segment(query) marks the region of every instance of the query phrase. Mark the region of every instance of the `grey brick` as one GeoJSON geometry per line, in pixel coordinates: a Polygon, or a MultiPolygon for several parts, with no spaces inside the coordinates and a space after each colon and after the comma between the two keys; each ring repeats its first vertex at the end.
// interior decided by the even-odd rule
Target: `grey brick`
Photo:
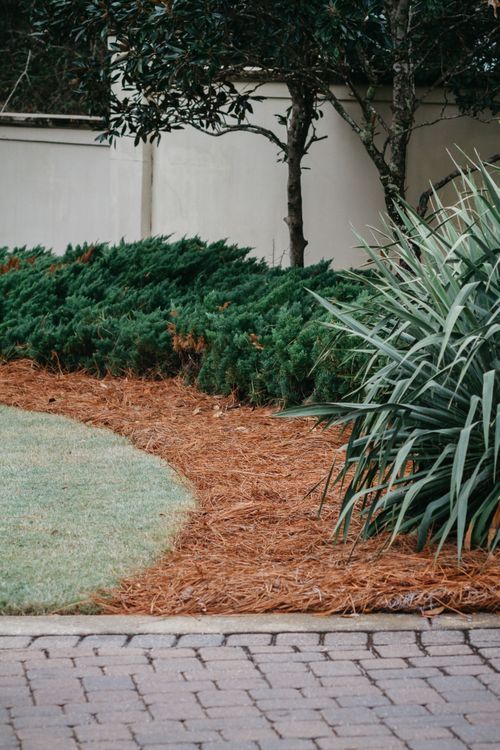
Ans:
{"type": "Polygon", "coordinates": [[[316,633],[279,633],[276,638],[276,644],[279,645],[304,646],[318,646],[320,641],[320,636],[316,633]]]}
{"type": "Polygon", "coordinates": [[[396,725],[394,728],[395,733],[402,739],[407,741],[411,740],[448,739],[453,737],[452,733],[446,727],[438,726],[426,726],[420,723],[419,724],[405,725],[396,725]]]}
{"type": "MultiPolygon", "coordinates": [[[[226,742],[218,742],[202,743],[201,746],[202,750],[259,750],[259,747],[256,742],[251,741],[247,742],[243,742],[239,741],[234,743],[225,741],[226,742]]],[[[198,746],[193,745],[192,750],[198,750],[198,746]]],[[[186,745],[182,744],[182,750],[186,750],[186,745]]],[[[158,748],[154,749],[158,750],[158,748]]]]}
{"type": "Polygon", "coordinates": [[[266,682],[263,678],[259,679],[255,677],[239,677],[234,679],[217,679],[216,683],[219,689],[224,690],[241,690],[239,689],[248,690],[267,686],[266,682]]]}
{"type": "Polygon", "coordinates": [[[312,663],[310,666],[311,671],[317,676],[353,676],[362,674],[360,669],[357,665],[350,661],[322,661],[312,663]]]}
{"type": "MultiPolygon", "coordinates": [[[[225,717],[220,717],[216,718],[188,719],[185,723],[188,730],[193,732],[208,731],[215,731],[231,729],[242,729],[242,722],[239,718],[225,717]]],[[[245,729],[254,729],[269,728],[268,720],[262,716],[256,717],[249,717],[245,719],[244,726],[245,729]]],[[[248,737],[247,739],[258,739],[256,738],[248,737]]]]}
{"type": "Polygon", "coordinates": [[[241,743],[251,740],[258,740],[260,745],[260,741],[265,740],[276,739],[278,734],[270,727],[254,727],[247,728],[244,723],[239,725],[241,726],[237,727],[227,728],[221,729],[220,733],[225,740],[237,743],[236,747],[239,747],[241,743]]]}
{"type": "Polygon", "coordinates": [[[251,704],[251,700],[249,696],[245,691],[241,690],[224,691],[218,690],[212,690],[208,691],[202,691],[198,692],[198,699],[201,704],[206,707],[209,708],[220,706],[243,706],[251,704]]]}
{"type": "Polygon", "coordinates": [[[80,639],[80,636],[62,635],[55,636],[43,636],[35,638],[31,643],[30,648],[35,650],[48,649],[70,648],[76,646],[80,639]]]}
{"type": "Polygon", "coordinates": [[[123,647],[127,640],[127,636],[123,635],[93,635],[89,636],[85,636],[78,645],[78,647],[83,649],[96,648],[101,652],[105,649],[113,648],[114,649],[123,647]]]}
{"type": "Polygon", "coordinates": [[[442,727],[454,729],[453,728],[464,721],[462,714],[450,713],[444,713],[439,715],[434,715],[423,717],[386,717],[383,722],[395,731],[398,727],[405,726],[411,726],[418,727],[422,726],[431,727],[442,727]]]}
{"type": "Polygon", "coordinates": [[[11,689],[18,688],[28,687],[28,680],[24,673],[20,673],[22,674],[5,676],[0,677],[0,691],[7,688],[11,689]]]}
{"type": "Polygon", "coordinates": [[[254,689],[250,689],[249,693],[252,698],[257,701],[262,700],[268,700],[272,699],[279,700],[292,700],[303,697],[298,689],[290,688],[270,688],[268,685],[254,689]]]}
{"type": "MultiPolygon", "coordinates": [[[[79,744],[79,750],[138,750],[137,744],[132,740],[114,740],[112,741],[102,741],[97,743],[93,741],[79,744]]],[[[61,748],[61,750],[66,750],[65,748],[61,748]]]]}
{"type": "Polygon", "coordinates": [[[30,692],[27,688],[22,690],[20,689],[11,690],[10,688],[4,688],[0,694],[0,708],[9,708],[19,706],[33,705],[33,700],[30,692]]]}
{"type": "Polygon", "coordinates": [[[462,666],[454,666],[442,668],[445,673],[451,675],[471,675],[475,676],[480,675],[491,672],[491,669],[487,665],[480,663],[479,664],[462,666]]]}
{"type": "MultiPolygon", "coordinates": [[[[199,668],[190,673],[189,669],[183,672],[187,679],[192,674],[199,679],[199,676],[204,675],[210,676],[211,679],[216,679],[216,676],[229,678],[243,676],[260,676],[259,670],[253,663],[245,659],[227,659],[229,660],[211,661],[206,663],[204,667],[199,668]]],[[[297,669],[305,669],[304,665],[298,664],[297,669]]],[[[278,668],[273,665],[271,668],[278,668]]]]}
{"type": "Polygon", "coordinates": [[[462,701],[454,702],[450,704],[441,700],[436,703],[432,702],[427,705],[427,709],[434,714],[444,714],[448,713],[463,714],[479,712],[486,713],[492,712],[497,713],[499,708],[498,699],[491,696],[485,700],[476,700],[477,692],[474,692],[474,699],[467,700],[465,696],[462,701]]]}
{"type": "Polygon", "coordinates": [[[335,732],[338,736],[359,737],[392,736],[390,729],[384,725],[376,724],[371,725],[365,724],[361,725],[357,724],[347,724],[335,727],[335,732]]]}
{"type": "Polygon", "coordinates": [[[348,707],[361,706],[370,707],[381,706],[389,704],[389,699],[380,693],[372,693],[372,694],[356,696],[357,695],[343,696],[341,695],[334,698],[341,707],[348,707]]]}
{"type": "Polygon", "coordinates": [[[378,718],[375,712],[371,709],[358,707],[360,708],[338,708],[326,709],[321,712],[324,719],[330,726],[353,725],[358,725],[367,724],[374,725],[378,723],[378,718]]]}
{"type": "Polygon", "coordinates": [[[281,739],[267,740],[262,740],[259,742],[260,750],[315,750],[315,745],[313,741],[308,739],[294,739],[288,738],[285,740],[281,739]]]}
{"type": "MultiPolygon", "coordinates": [[[[279,662],[270,661],[272,662],[263,662],[259,663],[259,670],[266,675],[278,674],[282,674],[290,672],[301,673],[308,673],[308,665],[302,662],[289,661],[279,662]]],[[[322,664],[327,664],[327,662],[322,662],[322,664]]]]}
{"type": "Polygon", "coordinates": [[[416,635],[414,631],[388,631],[386,632],[375,632],[372,637],[374,645],[391,645],[412,644],[416,644],[416,635]]]}
{"type": "Polygon", "coordinates": [[[190,658],[171,660],[152,660],[159,677],[165,680],[165,675],[177,673],[186,673],[184,672],[203,674],[205,673],[205,666],[198,659],[194,658],[190,658]]]}
{"type": "MultiPolygon", "coordinates": [[[[18,662],[23,661],[31,656],[33,656],[33,652],[28,649],[6,649],[2,651],[1,657],[1,661],[3,664],[7,662],[18,662]]],[[[40,652],[39,659],[45,659],[47,658],[43,652],[40,652]]]]}
{"type": "Polygon", "coordinates": [[[259,709],[267,713],[273,711],[282,710],[298,712],[311,709],[318,710],[323,709],[338,708],[334,699],[328,696],[317,696],[310,698],[300,697],[292,700],[274,699],[261,700],[257,702],[259,709]]]}
{"type": "MultiPolygon", "coordinates": [[[[63,715],[62,712],[59,714],[48,714],[44,715],[38,714],[20,716],[13,719],[13,724],[16,730],[21,729],[31,729],[53,727],[64,727],[68,725],[68,721],[67,716],[63,715]]],[[[57,709],[61,710],[57,705],[57,709]]]]}
{"type": "Polygon", "coordinates": [[[421,641],[423,645],[460,644],[464,642],[464,632],[460,630],[431,630],[421,632],[421,641]]]}
{"type": "Polygon", "coordinates": [[[20,675],[24,673],[23,663],[19,662],[14,661],[10,662],[0,662],[0,675],[5,676],[20,675]]]}
{"type": "Polygon", "coordinates": [[[97,667],[75,668],[75,674],[82,677],[89,676],[98,676],[104,674],[108,676],[118,676],[125,675],[134,676],[145,678],[149,677],[153,678],[157,673],[152,665],[146,664],[112,664],[101,669],[97,667]]]}
{"type": "Polygon", "coordinates": [[[384,736],[382,737],[334,737],[316,740],[319,750],[404,750],[405,746],[403,742],[395,737],[384,736]]]}
{"type": "Polygon", "coordinates": [[[357,696],[362,695],[367,695],[380,694],[380,688],[376,685],[372,684],[369,680],[363,677],[349,677],[345,678],[331,677],[321,677],[321,683],[324,687],[328,687],[331,695],[335,697],[340,696],[353,695],[357,696]]]}
{"type": "Polygon", "coordinates": [[[322,717],[317,708],[298,708],[295,706],[291,706],[287,707],[282,707],[265,711],[266,718],[272,722],[281,722],[288,719],[295,721],[304,722],[322,720],[322,717]]]}
{"type": "Polygon", "coordinates": [[[181,647],[187,647],[198,648],[216,646],[222,645],[224,640],[224,636],[220,634],[191,634],[187,635],[183,635],[179,638],[178,645],[181,647]]]}
{"type": "Polygon", "coordinates": [[[133,681],[130,676],[123,675],[121,676],[116,676],[102,675],[98,677],[83,677],[83,684],[86,691],[117,690],[134,690],[135,686],[133,681]]]}
{"type": "Polygon", "coordinates": [[[483,690],[471,691],[458,690],[454,691],[445,691],[439,692],[443,699],[451,704],[462,703],[466,699],[479,703],[488,703],[490,700],[495,698],[494,694],[485,688],[483,690]]]}
{"type": "Polygon", "coordinates": [[[276,672],[267,675],[267,679],[271,686],[282,688],[288,687],[295,688],[299,688],[319,685],[318,679],[308,672],[293,672],[276,672]]]}
{"type": "MultiPolygon", "coordinates": [[[[54,727],[50,727],[45,729],[39,727],[21,728],[15,731],[22,741],[41,738],[41,737],[54,739],[61,738],[70,738],[72,734],[71,728],[66,726],[58,726],[54,727]]],[[[51,747],[48,743],[47,748],[51,747]]]]}
{"type": "Polygon", "coordinates": [[[388,705],[374,708],[374,713],[381,718],[394,718],[397,720],[404,719],[410,717],[418,717],[418,721],[425,721],[425,717],[429,717],[429,713],[424,706],[408,704],[409,705],[388,705]]]}
{"type": "Polygon", "coordinates": [[[194,732],[186,730],[183,726],[181,722],[170,721],[166,722],[155,722],[148,724],[131,725],[138,746],[148,745],[172,743],[174,749],[177,744],[182,745],[186,743],[195,743],[220,741],[220,737],[217,732],[207,730],[194,732]]]}
{"type": "Polygon", "coordinates": [[[452,691],[469,691],[484,690],[484,686],[475,676],[462,675],[460,676],[448,676],[432,677],[428,679],[429,684],[441,692],[452,691]]]}
{"type": "MultiPolygon", "coordinates": [[[[52,750],[80,750],[76,742],[71,738],[67,737],[61,738],[45,735],[40,737],[34,737],[23,741],[22,746],[23,750],[48,750],[49,747],[52,750]]],[[[99,750],[105,750],[101,746],[99,750]]],[[[94,745],[94,750],[98,750],[95,746],[94,745]]],[[[89,746],[85,746],[86,749],[89,746]]]]}
{"type": "Polygon", "coordinates": [[[89,725],[75,726],[74,731],[79,742],[100,742],[123,740],[131,740],[132,736],[129,728],[121,723],[108,723],[104,725],[89,725]]]}
{"type": "Polygon", "coordinates": [[[69,687],[67,689],[61,688],[50,690],[46,689],[33,691],[34,698],[37,705],[62,705],[69,702],[85,701],[85,695],[82,689],[78,689],[69,687]]]}
{"type": "Polygon", "coordinates": [[[159,685],[155,684],[150,687],[146,685],[141,689],[141,697],[145,700],[151,702],[157,702],[162,699],[157,697],[169,693],[194,693],[206,690],[212,690],[216,688],[214,683],[206,680],[197,682],[195,681],[190,682],[184,681],[172,682],[174,681],[165,681],[159,685]]]}
{"type": "Polygon", "coordinates": [[[216,718],[225,717],[229,718],[238,717],[242,719],[249,717],[257,717],[261,715],[260,711],[256,706],[250,705],[225,705],[204,709],[208,718],[216,718]]]}
{"type": "Polygon", "coordinates": [[[473,653],[472,649],[468,645],[464,644],[455,644],[451,645],[443,645],[427,646],[426,649],[427,653],[431,656],[450,656],[467,654],[468,655],[472,655],[473,653]]]}
{"type": "Polygon", "coordinates": [[[327,654],[329,659],[334,660],[355,660],[357,661],[377,658],[375,654],[368,649],[358,649],[352,650],[339,648],[335,650],[328,650],[327,654]]]}
{"type": "Polygon", "coordinates": [[[142,650],[123,648],[118,655],[94,655],[89,654],[76,657],[74,660],[76,667],[107,667],[115,665],[149,665],[149,661],[142,650]]]}
{"type": "Polygon", "coordinates": [[[37,659],[30,659],[25,662],[26,672],[27,670],[29,676],[36,672],[45,672],[43,673],[65,671],[73,668],[73,662],[69,659],[63,658],[65,659],[45,659],[41,660],[37,659]]]}
{"type": "Polygon", "coordinates": [[[359,649],[366,646],[368,642],[368,637],[366,633],[356,632],[346,632],[344,633],[327,633],[324,638],[324,644],[330,648],[334,647],[336,649],[343,648],[348,650],[359,649]]]}
{"type": "Polygon", "coordinates": [[[458,739],[452,738],[453,739],[448,739],[408,740],[408,746],[413,750],[467,750],[466,746],[458,739]]]}
{"type": "Polygon", "coordinates": [[[27,637],[23,636],[0,636],[0,649],[23,649],[27,648],[32,640],[30,636],[27,637]]]}
{"type": "Polygon", "coordinates": [[[407,644],[399,645],[396,644],[388,646],[375,646],[374,649],[382,658],[401,658],[418,657],[422,653],[417,645],[407,644]]]}
{"type": "Polygon", "coordinates": [[[487,645],[492,646],[496,644],[500,644],[500,626],[499,628],[489,629],[472,629],[469,634],[470,642],[476,645],[487,645]]]}
{"type": "Polygon", "coordinates": [[[429,656],[411,657],[409,660],[411,665],[418,667],[439,667],[475,665],[482,663],[480,658],[475,655],[458,655],[456,656],[437,656],[433,657],[429,656]]]}
{"type": "Polygon", "coordinates": [[[246,659],[245,651],[241,647],[233,646],[222,646],[216,647],[199,648],[199,655],[203,661],[241,661],[246,659]]]}
{"type": "Polygon", "coordinates": [[[400,658],[376,658],[378,659],[362,660],[361,663],[362,667],[368,671],[377,670],[407,669],[409,667],[404,660],[400,658]]]}
{"type": "Polygon", "coordinates": [[[135,690],[98,690],[87,693],[88,701],[96,705],[108,704],[113,706],[127,706],[130,708],[137,708],[139,709],[143,707],[142,697],[135,690]]]}
{"type": "Polygon", "coordinates": [[[132,637],[126,648],[153,649],[172,647],[176,641],[176,636],[168,634],[152,634],[148,635],[144,634],[145,635],[137,635],[132,637]]]}
{"type": "Polygon", "coordinates": [[[183,700],[181,701],[177,699],[167,702],[150,704],[148,708],[150,712],[155,720],[175,720],[202,719],[207,716],[199,704],[197,704],[193,696],[192,701],[183,700]]]}
{"type": "Polygon", "coordinates": [[[326,722],[321,720],[300,722],[302,721],[289,720],[285,722],[276,722],[274,726],[276,730],[282,738],[296,738],[313,739],[321,737],[327,737],[332,735],[332,731],[326,722]]]}
{"type": "Polygon", "coordinates": [[[466,717],[469,722],[473,724],[495,724],[499,725],[499,735],[500,733],[500,716],[496,715],[493,713],[485,713],[478,712],[474,713],[470,713],[466,714],[466,717]]]}
{"type": "Polygon", "coordinates": [[[272,634],[257,633],[255,634],[237,634],[229,635],[226,642],[228,646],[251,646],[270,645],[272,640],[272,634]]]}
{"type": "Polygon", "coordinates": [[[500,673],[495,673],[490,670],[480,675],[479,680],[481,683],[488,686],[490,690],[497,693],[500,689],[500,673]]]}
{"type": "Polygon", "coordinates": [[[442,673],[436,668],[418,668],[408,667],[405,669],[395,669],[381,670],[375,669],[369,670],[370,677],[376,681],[385,680],[406,680],[411,681],[417,679],[442,676],[442,673]]]}
{"type": "MultiPolygon", "coordinates": [[[[162,662],[175,661],[178,659],[195,658],[197,653],[196,649],[176,646],[175,648],[156,648],[149,650],[148,656],[155,661],[162,662]]],[[[126,649],[128,654],[129,648],[126,649]]]]}
{"type": "Polygon", "coordinates": [[[500,743],[500,719],[498,724],[470,725],[464,722],[453,727],[453,731],[467,744],[471,744],[477,742],[491,742],[500,743]]]}
{"type": "Polygon", "coordinates": [[[124,724],[143,723],[147,723],[152,720],[146,710],[132,709],[132,710],[128,708],[122,711],[109,707],[101,706],[102,710],[98,710],[96,714],[97,721],[102,724],[107,724],[120,723],[124,724]]]}
{"type": "Polygon", "coordinates": [[[424,705],[428,703],[437,703],[440,701],[444,702],[439,693],[430,687],[417,687],[413,688],[408,686],[409,682],[399,681],[391,681],[391,686],[384,689],[390,699],[397,705],[412,704],[414,703],[424,705]],[[396,683],[400,683],[400,685],[396,687],[396,683]]]}

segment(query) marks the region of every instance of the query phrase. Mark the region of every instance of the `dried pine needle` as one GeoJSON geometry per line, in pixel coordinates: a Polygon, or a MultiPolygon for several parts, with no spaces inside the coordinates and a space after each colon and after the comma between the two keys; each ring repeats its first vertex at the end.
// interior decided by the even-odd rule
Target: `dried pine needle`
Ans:
{"type": "Polygon", "coordinates": [[[417,612],[439,607],[458,612],[497,611],[500,607],[500,558],[478,550],[466,552],[459,568],[453,544],[445,547],[437,562],[432,549],[416,554],[413,537],[401,538],[388,550],[384,550],[386,536],[359,543],[352,552],[352,543],[332,545],[330,536],[341,498],[331,493],[320,520],[317,516],[320,490],[307,495],[330,465],[332,453],[343,444],[338,431],[311,430],[311,421],[273,420],[271,409],[240,406],[231,398],[206,395],[176,379],[153,381],[134,377],[97,379],[82,373],[52,374],[23,359],[0,366],[0,402],[26,409],[62,414],[96,426],[107,427],[131,439],[136,446],[166,460],[193,484],[199,504],[176,539],[174,550],[138,576],[123,581],[116,590],[102,594],[97,600],[106,613],[153,614],[230,614],[276,612],[355,613],[382,611],[417,612]]]}

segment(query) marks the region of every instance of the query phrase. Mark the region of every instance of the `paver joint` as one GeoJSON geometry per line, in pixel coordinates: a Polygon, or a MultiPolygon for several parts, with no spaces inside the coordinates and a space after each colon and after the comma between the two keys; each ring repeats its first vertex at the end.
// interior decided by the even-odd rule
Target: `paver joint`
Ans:
{"type": "Polygon", "coordinates": [[[176,634],[0,636],[0,750],[247,750],[493,750],[500,748],[500,627],[465,629],[257,633],[180,633],[176,634]]]}

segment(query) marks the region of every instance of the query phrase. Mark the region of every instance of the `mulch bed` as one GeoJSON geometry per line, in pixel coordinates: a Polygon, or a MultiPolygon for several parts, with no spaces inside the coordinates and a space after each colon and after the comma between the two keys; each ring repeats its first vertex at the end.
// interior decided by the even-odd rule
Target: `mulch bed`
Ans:
{"type": "Polygon", "coordinates": [[[119,588],[98,598],[104,612],[120,614],[227,614],[277,612],[355,613],[379,611],[419,612],[498,610],[500,606],[500,558],[481,551],[466,552],[459,567],[453,545],[447,546],[436,563],[433,549],[417,554],[411,537],[399,539],[390,549],[384,549],[386,536],[357,544],[333,544],[330,537],[340,498],[332,493],[318,521],[319,490],[306,497],[306,493],[322,478],[343,441],[337,430],[312,430],[310,420],[274,420],[271,409],[242,406],[230,398],[205,395],[175,379],[155,381],[132,377],[96,379],[85,374],[53,374],[24,359],[0,366],[0,402],[25,409],[62,414],[94,426],[107,427],[129,438],[137,447],[164,458],[192,483],[199,504],[176,539],[175,549],[150,568],[121,583],[119,588]]]}

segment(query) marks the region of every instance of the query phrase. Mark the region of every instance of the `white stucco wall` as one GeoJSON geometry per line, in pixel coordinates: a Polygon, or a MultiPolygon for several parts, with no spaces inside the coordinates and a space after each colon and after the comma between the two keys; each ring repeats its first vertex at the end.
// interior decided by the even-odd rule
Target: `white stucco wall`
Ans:
{"type": "MultiPolygon", "coordinates": [[[[277,162],[277,148],[260,136],[240,133],[214,138],[189,129],[164,135],[158,147],[140,145],[134,148],[131,138],[120,139],[114,147],[96,143],[94,131],[63,128],[20,127],[4,124],[0,115],[0,245],[46,245],[61,253],[69,242],[135,240],[152,234],[199,235],[206,240],[226,239],[252,249],[271,263],[287,263],[286,190],[286,165],[277,162]]],[[[304,163],[304,208],[308,263],[327,257],[337,269],[357,265],[364,259],[351,228],[369,237],[368,225],[377,225],[384,204],[376,170],[351,129],[327,105],[319,133],[329,138],[314,145],[304,163]]],[[[409,148],[408,197],[413,203],[430,182],[445,175],[453,166],[445,149],[452,149],[460,162],[464,157],[456,151],[455,144],[471,155],[476,148],[484,158],[499,149],[500,126],[495,122],[488,125],[463,117],[416,130],[409,148]]],[[[276,128],[275,113],[286,111],[285,87],[271,83],[266,93],[272,97],[258,106],[258,121],[276,128]]],[[[441,107],[431,103],[419,111],[419,117],[433,120],[441,107]]]]}
{"type": "Polygon", "coordinates": [[[149,149],[135,149],[129,139],[122,140],[114,147],[96,142],[96,131],[63,127],[31,127],[3,124],[0,117],[0,246],[32,246],[40,244],[62,253],[68,244],[98,241],[117,241],[124,237],[135,240],[150,233],[150,224],[149,191],[144,189],[144,175],[150,174],[145,184],[151,183],[149,149]]]}
{"type": "MultiPolygon", "coordinates": [[[[255,254],[264,257],[271,263],[288,262],[287,228],[283,220],[286,212],[286,165],[276,162],[277,147],[259,135],[236,133],[214,138],[191,129],[172,133],[164,136],[155,154],[153,186],[152,234],[172,233],[176,236],[195,234],[209,240],[227,238],[241,245],[255,247],[255,254]]],[[[307,263],[329,258],[336,269],[359,265],[365,259],[353,230],[370,239],[369,226],[378,225],[385,206],[377,172],[357,137],[329,104],[324,106],[324,116],[319,125],[318,135],[328,135],[327,139],[315,144],[304,161],[303,183],[305,234],[309,242],[306,252],[307,263]]],[[[500,125],[495,122],[487,125],[469,118],[458,118],[416,130],[409,148],[408,179],[408,199],[414,203],[429,184],[455,168],[446,150],[451,150],[460,162],[465,161],[456,146],[473,155],[476,148],[484,159],[500,148],[500,125]]],[[[254,107],[258,123],[277,129],[275,113],[284,113],[288,105],[285,87],[278,84],[268,84],[266,94],[272,98],[254,107]]],[[[439,116],[442,105],[430,102],[418,110],[419,121],[432,121],[439,116]]],[[[388,115],[389,102],[381,102],[379,106],[388,115]]],[[[354,105],[346,98],[346,106],[354,111],[354,105]]],[[[447,114],[452,117],[456,112],[450,107],[447,114]]],[[[451,188],[442,195],[453,195],[451,188]]]]}

